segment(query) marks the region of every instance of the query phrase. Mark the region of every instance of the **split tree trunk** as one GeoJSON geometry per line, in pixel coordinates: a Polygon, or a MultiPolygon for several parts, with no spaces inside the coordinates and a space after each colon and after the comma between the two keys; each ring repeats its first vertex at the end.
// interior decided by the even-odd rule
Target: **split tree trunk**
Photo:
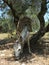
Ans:
{"type": "MultiPolygon", "coordinates": [[[[41,10],[39,14],[37,16],[40,22],[40,28],[38,32],[36,34],[32,35],[31,40],[30,38],[30,43],[36,43],[45,33],[49,31],[49,23],[46,28],[45,26],[44,15],[45,14],[47,9],[46,6],[46,0],[42,0],[41,6],[41,10]]],[[[14,19],[14,22],[17,27],[18,19],[19,21],[19,16],[16,15],[16,12],[12,6],[13,5],[12,2],[8,3],[8,0],[3,0],[11,9],[14,19]]]]}

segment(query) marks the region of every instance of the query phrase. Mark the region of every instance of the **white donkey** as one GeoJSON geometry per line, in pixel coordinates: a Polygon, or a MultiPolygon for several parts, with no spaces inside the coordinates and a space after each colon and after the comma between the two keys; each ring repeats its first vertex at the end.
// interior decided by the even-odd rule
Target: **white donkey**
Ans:
{"type": "Polygon", "coordinates": [[[24,53],[23,52],[24,43],[27,42],[29,51],[29,53],[31,53],[29,40],[30,36],[29,38],[30,34],[29,30],[28,32],[27,26],[26,26],[21,33],[19,38],[20,39],[16,40],[14,47],[14,50],[16,58],[19,59],[20,53],[24,53]]]}

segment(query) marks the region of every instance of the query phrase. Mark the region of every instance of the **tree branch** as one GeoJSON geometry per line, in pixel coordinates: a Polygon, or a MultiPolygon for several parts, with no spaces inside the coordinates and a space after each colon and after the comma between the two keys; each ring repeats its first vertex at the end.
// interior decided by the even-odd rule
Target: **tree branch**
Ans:
{"type": "Polygon", "coordinates": [[[41,11],[40,12],[37,16],[40,22],[40,29],[43,29],[45,26],[44,15],[45,14],[47,9],[46,6],[46,0],[42,0],[41,7],[41,11]]]}
{"type": "Polygon", "coordinates": [[[3,0],[10,8],[12,12],[14,18],[14,22],[17,27],[18,19],[19,21],[19,17],[20,16],[16,15],[16,10],[14,9],[12,5],[13,5],[11,1],[8,3],[8,0],[3,0]]]}

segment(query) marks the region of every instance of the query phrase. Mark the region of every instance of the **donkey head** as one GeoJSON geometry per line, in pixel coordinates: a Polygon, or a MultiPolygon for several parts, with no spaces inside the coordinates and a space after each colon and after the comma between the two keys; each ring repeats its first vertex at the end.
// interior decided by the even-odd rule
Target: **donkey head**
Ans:
{"type": "Polygon", "coordinates": [[[22,51],[22,43],[21,45],[22,41],[18,39],[18,41],[17,39],[14,45],[14,52],[17,59],[19,59],[20,55],[22,51]]]}

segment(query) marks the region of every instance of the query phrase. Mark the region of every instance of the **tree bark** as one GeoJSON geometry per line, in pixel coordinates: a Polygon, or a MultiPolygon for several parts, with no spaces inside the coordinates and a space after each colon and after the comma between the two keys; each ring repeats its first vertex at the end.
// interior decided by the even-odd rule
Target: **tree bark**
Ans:
{"type": "Polygon", "coordinates": [[[37,16],[40,22],[40,29],[43,29],[45,26],[44,15],[45,14],[47,10],[46,5],[46,0],[44,0],[43,2],[42,0],[41,6],[41,10],[37,16]]]}

